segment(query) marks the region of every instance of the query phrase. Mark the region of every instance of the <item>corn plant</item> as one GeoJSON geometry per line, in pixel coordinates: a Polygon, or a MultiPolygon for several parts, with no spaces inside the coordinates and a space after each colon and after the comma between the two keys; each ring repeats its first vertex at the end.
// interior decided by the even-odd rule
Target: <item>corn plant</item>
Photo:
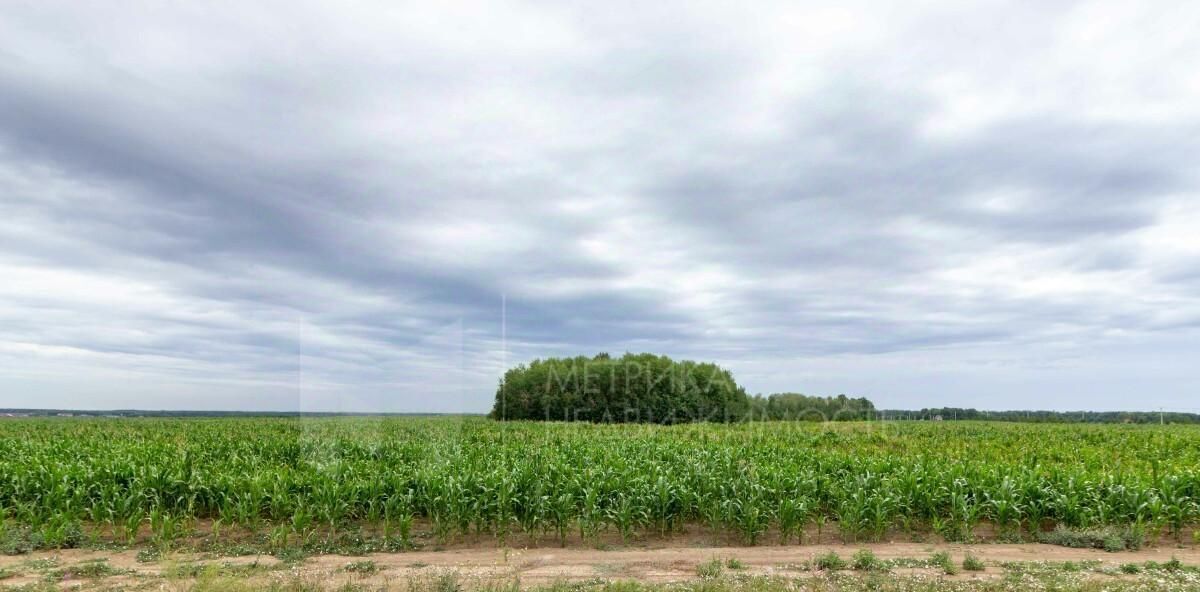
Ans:
{"type": "Polygon", "coordinates": [[[780,501],[778,516],[780,535],[780,544],[786,545],[793,537],[797,538],[799,543],[803,544],[803,528],[809,513],[809,502],[802,498],[788,498],[780,501]]]}
{"type": "Polygon", "coordinates": [[[72,546],[78,535],[135,542],[146,525],[152,541],[166,545],[188,536],[197,520],[212,524],[210,536],[216,540],[259,532],[287,544],[347,529],[378,532],[406,547],[428,527],[442,541],[466,534],[491,533],[502,540],[517,533],[533,537],[552,532],[561,544],[570,530],[587,540],[610,528],[628,540],[644,530],[665,537],[697,523],[757,543],[770,528],[778,528],[780,542],[803,541],[811,524],[819,541],[829,520],[836,523],[846,541],[884,537],[891,528],[932,528],[948,538],[968,538],[980,522],[991,522],[1005,537],[1057,527],[1125,527],[1184,536],[1200,519],[1200,427],[903,422],[885,436],[856,423],[718,424],[653,426],[492,422],[485,419],[345,418],[234,418],[213,420],[120,420],[56,421],[25,419],[0,422],[0,533],[19,529],[57,546],[72,546]]]}

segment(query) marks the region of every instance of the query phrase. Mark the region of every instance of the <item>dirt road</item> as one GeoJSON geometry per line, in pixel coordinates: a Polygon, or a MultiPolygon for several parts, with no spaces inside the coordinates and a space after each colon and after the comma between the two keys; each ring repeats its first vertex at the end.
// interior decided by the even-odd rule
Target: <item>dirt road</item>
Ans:
{"type": "MultiPolygon", "coordinates": [[[[719,558],[723,564],[733,559],[736,572],[751,575],[797,575],[813,559],[832,550],[848,561],[859,549],[868,549],[881,559],[925,559],[935,552],[948,552],[957,564],[969,552],[989,566],[985,571],[960,574],[957,578],[999,577],[1006,562],[1097,562],[1114,567],[1124,563],[1163,562],[1176,558],[1188,565],[1200,564],[1200,549],[1168,546],[1118,553],[1035,544],[980,544],[976,545],[901,543],[877,544],[732,547],[621,548],[610,550],[582,548],[488,548],[377,554],[360,557],[328,555],[310,557],[298,564],[286,566],[271,556],[215,558],[179,553],[151,563],[138,562],[136,551],[114,552],[75,550],[0,557],[0,567],[14,574],[0,585],[15,585],[46,580],[49,573],[67,574],[58,577],[87,584],[108,585],[161,578],[188,579],[206,567],[226,573],[235,572],[249,580],[271,578],[281,574],[320,580],[351,579],[366,584],[396,582],[451,572],[467,581],[519,580],[523,586],[565,581],[626,580],[661,583],[697,579],[699,566],[719,558]],[[90,578],[72,576],[72,568],[102,561],[112,573],[90,578]]],[[[909,572],[932,571],[927,568],[911,568],[909,572]]]]}

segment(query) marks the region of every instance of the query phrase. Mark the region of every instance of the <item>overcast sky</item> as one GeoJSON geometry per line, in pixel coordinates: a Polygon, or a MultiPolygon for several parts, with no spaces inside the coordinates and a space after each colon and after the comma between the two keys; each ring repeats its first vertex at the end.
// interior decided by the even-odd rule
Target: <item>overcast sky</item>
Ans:
{"type": "Polygon", "coordinates": [[[420,2],[89,3],[35,0],[5,2],[0,24],[0,407],[487,411],[504,366],[546,355],[647,351],[722,363],[750,391],[864,395],[891,409],[953,404],[983,408],[1200,409],[1200,3],[1174,2],[727,2],[460,3],[420,2]]]}

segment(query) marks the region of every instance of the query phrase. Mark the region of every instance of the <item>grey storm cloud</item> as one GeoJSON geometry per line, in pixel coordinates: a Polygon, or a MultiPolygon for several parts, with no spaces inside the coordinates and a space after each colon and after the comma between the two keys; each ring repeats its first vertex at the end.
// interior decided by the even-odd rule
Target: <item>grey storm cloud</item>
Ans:
{"type": "Polygon", "coordinates": [[[1200,145],[1199,8],[1096,2],[1011,6],[936,1],[904,12],[873,1],[823,5],[645,4],[386,3],[195,6],[32,2],[9,5],[0,18],[0,334],[0,407],[185,408],[424,411],[486,411],[504,366],[546,355],[649,350],[725,363],[750,391],[866,394],[885,407],[940,405],[1071,408],[1193,407],[1200,375],[1188,361],[1200,352],[1200,183],[1194,166],[1200,145]]]}

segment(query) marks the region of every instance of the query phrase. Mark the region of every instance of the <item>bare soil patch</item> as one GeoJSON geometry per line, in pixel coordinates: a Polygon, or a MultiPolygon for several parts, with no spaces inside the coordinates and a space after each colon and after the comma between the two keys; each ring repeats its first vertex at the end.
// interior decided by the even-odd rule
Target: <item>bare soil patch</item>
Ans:
{"type": "MultiPolygon", "coordinates": [[[[1174,557],[1187,564],[1200,563],[1200,550],[1193,548],[1155,548],[1132,552],[1108,553],[1100,550],[1076,549],[1039,544],[1008,544],[960,545],[908,543],[875,543],[870,544],[734,547],[680,547],[602,550],[574,548],[558,549],[461,549],[370,555],[365,558],[374,561],[381,571],[394,575],[424,575],[441,570],[453,570],[466,576],[491,577],[519,577],[522,583],[547,583],[561,580],[626,579],[650,582],[663,582],[696,579],[698,566],[713,559],[736,559],[745,566],[739,572],[756,575],[797,573],[801,565],[831,550],[848,560],[859,549],[868,549],[881,559],[926,558],[936,552],[947,552],[958,563],[968,552],[988,563],[1051,561],[1056,562],[1098,561],[1114,565],[1133,562],[1167,561],[1174,557]]],[[[305,568],[335,569],[352,560],[342,556],[318,556],[306,561],[305,568]]]]}
{"type": "MultiPolygon", "coordinates": [[[[322,555],[307,558],[303,563],[287,568],[286,573],[324,582],[393,583],[412,578],[427,578],[451,572],[466,581],[519,581],[523,587],[564,581],[631,580],[649,583],[677,582],[698,579],[698,566],[711,561],[736,559],[738,567],[728,569],[728,573],[789,576],[802,574],[803,565],[832,550],[848,561],[858,549],[868,549],[880,559],[924,559],[937,552],[947,552],[958,565],[968,552],[989,565],[984,572],[965,572],[952,577],[959,579],[1000,577],[1002,562],[1081,562],[1095,561],[1115,567],[1123,563],[1166,562],[1174,558],[1191,565],[1200,564],[1200,548],[1160,547],[1118,553],[1035,544],[931,544],[909,542],[778,546],[715,546],[595,549],[589,548],[457,548],[444,550],[373,554],[361,557],[322,555]],[[351,573],[347,565],[370,561],[376,569],[367,574],[351,573]]],[[[161,577],[170,565],[189,564],[224,566],[253,564],[269,568],[283,568],[276,558],[263,556],[213,558],[195,554],[171,554],[154,563],[138,563],[136,551],[109,552],[85,550],[65,550],[0,557],[0,566],[21,574],[0,584],[17,585],[37,580],[37,570],[29,566],[52,563],[60,568],[103,559],[112,567],[125,573],[93,582],[107,587],[138,579],[161,577]]],[[[925,568],[897,568],[892,573],[901,574],[935,573],[925,568]]],[[[271,577],[269,572],[246,576],[250,582],[271,577]]]]}

